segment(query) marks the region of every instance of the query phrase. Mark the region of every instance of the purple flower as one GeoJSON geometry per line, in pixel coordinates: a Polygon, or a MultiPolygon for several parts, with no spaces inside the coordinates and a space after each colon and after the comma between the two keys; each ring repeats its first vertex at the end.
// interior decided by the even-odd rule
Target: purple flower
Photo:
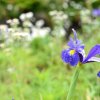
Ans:
{"type": "Polygon", "coordinates": [[[100,77],[100,70],[97,74],[98,77],[100,77]]]}
{"type": "Polygon", "coordinates": [[[77,62],[80,62],[84,64],[90,62],[100,62],[100,58],[99,58],[95,56],[100,54],[100,44],[95,45],[89,52],[86,58],[85,55],[84,46],[80,40],[78,40],[76,31],[73,29],[72,30],[74,34],[74,39],[71,38],[69,42],[68,43],[69,48],[65,50],[63,50],[61,56],[62,56],[62,60],[66,63],[70,64],[71,66],[75,66],[79,63],[77,62]]]}
{"type": "Polygon", "coordinates": [[[100,16],[100,9],[95,9],[92,11],[92,15],[95,16],[100,16]]]}

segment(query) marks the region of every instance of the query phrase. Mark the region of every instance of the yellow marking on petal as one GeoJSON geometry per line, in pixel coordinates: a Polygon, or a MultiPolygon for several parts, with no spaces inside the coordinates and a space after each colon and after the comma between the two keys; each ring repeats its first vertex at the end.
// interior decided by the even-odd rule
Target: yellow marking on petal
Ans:
{"type": "Polygon", "coordinates": [[[75,50],[70,50],[69,54],[72,55],[75,53],[75,50]]]}

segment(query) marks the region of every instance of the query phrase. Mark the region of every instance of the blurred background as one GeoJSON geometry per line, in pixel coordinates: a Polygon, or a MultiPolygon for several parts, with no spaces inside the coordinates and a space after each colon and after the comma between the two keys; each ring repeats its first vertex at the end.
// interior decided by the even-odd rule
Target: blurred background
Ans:
{"type": "MultiPolygon", "coordinates": [[[[0,0],[0,98],[3,100],[12,100],[13,97],[16,100],[66,100],[66,98],[73,73],[75,69],[67,64],[63,63],[61,57],[61,53],[63,49],[67,48],[67,42],[71,35],[73,38],[72,29],[73,28],[77,30],[78,36],[83,42],[85,46],[86,55],[95,44],[100,44],[100,0],[0,0]]],[[[72,100],[100,100],[100,78],[97,77],[97,73],[100,69],[100,63],[90,63],[81,66],[82,68],[76,88],[75,92],[73,95],[72,100]]]]}

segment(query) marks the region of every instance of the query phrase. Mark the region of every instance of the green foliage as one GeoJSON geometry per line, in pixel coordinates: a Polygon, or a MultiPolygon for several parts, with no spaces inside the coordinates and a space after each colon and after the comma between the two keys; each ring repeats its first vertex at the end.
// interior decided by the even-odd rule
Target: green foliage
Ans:
{"type": "MultiPolygon", "coordinates": [[[[0,98],[3,100],[11,100],[13,96],[16,100],[65,100],[68,92],[69,87],[74,70],[75,69],[66,64],[62,62],[61,57],[61,52],[64,48],[66,46],[66,42],[62,41],[64,39],[59,37],[55,39],[54,37],[47,36],[44,38],[37,38],[32,41],[29,46],[25,47],[26,46],[18,45],[21,43],[15,43],[10,45],[10,48],[6,48],[2,49],[0,47],[0,98]]],[[[71,16],[69,20],[73,20],[75,17],[76,19],[80,17],[80,9],[74,8],[76,7],[69,4],[69,8],[62,8],[62,4],[61,6],[63,0],[10,0],[2,0],[0,1],[0,5],[1,17],[3,18],[7,17],[7,13],[12,16],[13,15],[17,16],[16,15],[20,12],[27,11],[27,10],[38,11],[42,11],[46,12],[52,9],[64,10],[68,15],[69,16],[71,16]],[[9,4],[15,5],[13,11],[7,11],[6,6],[8,5],[9,4]]],[[[80,74],[77,86],[75,91],[76,91],[73,95],[72,100],[100,100],[100,80],[96,75],[97,73],[100,69],[99,63],[91,63],[80,66],[81,68],[80,74]]],[[[96,44],[100,44],[100,23],[99,25],[100,20],[99,18],[93,19],[91,19],[91,23],[85,23],[84,25],[84,21],[83,18],[87,18],[87,22],[91,17],[86,16],[80,19],[83,21],[82,26],[82,32],[79,37],[82,39],[86,47],[85,49],[87,54],[91,47],[92,47],[96,44]]],[[[84,2],[79,0],[75,0],[77,4],[81,5],[82,7],[90,10],[94,8],[99,7],[99,0],[93,0],[84,2]]],[[[58,32],[59,34],[59,29],[58,32]]]]}
{"type": "MultiPolygon", "coordinates": [[[[66,43],[59,43],[53,38],[48,36],[44,38],[38,38],[32,41],[31,45],[28,48],[24,47],[11,47],[8,51],[7,49],[3,50],[0,51],[0,97],[4,100],[9,100],[13,97],[17,100],[34,100],[32,99],[38,100],[42,100],[40,99],[47,100],[65,100],[69,87],[74,70],[74,68],[69,68],[69,66],[63,63],[60,56],[62,48],[62,46],[66,43]]],[[[78,91],[73,94],[72,100],[87,100],[87,97],[91,99],[95,98],[98,100],[100,93],[99,88],[100,90],[100,84],[99,86],[100,81],[97,77],[96,74],[99,69],[98,64],[99,63],[94,63],[90,64],[83,65],[82,64],[79,78],[78,83],[75,91],[78,91]]],[[[88,47],[86,51],[97,42],[93,43],[92,38],[90,38],[86,43],[88,47]]],[[[95,39],[99,40],[99,33],[97,38],[97,35],[95,39]]],[[[96,34],[99,32],[95,33],[96,34]]]]}

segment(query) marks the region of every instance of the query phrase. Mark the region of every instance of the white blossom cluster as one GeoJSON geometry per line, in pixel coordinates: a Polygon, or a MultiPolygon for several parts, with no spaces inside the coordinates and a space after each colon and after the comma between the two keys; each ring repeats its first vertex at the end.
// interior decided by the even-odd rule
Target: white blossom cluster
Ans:
{"type": "Polygon", "coordinates": [[[52,19],[54,24],[55,24],[54,29],[52,33],[52,34],[58,36],[56,37],[60,36],[58,37],[63,36],[66,34],[64,27],[65,22],[67,21],[69,25],[68,18],[67,14],[66,14],[62,11],[52,10],[54,11],[50,11],[49,14],[50,15],[52,19]]]}
{"type": "Polygon", "coordinates": [[[44,23],[45,23],[43,19],[37,20],[34,25],[32,22],[35,20],[34,14],[31,12],[27,12],[29,13],[24,13],[19,16],[19,19],[16,18],[7,20],[6,23],[8,24],[0,25],[0,40],[2,40],[2,44],[4,42],[7,44],[14,42],[17,38],[17,41],[19,38],[19,40],[23,39],[26,43],[26,41],[30,41],[34,39],[35,38],[41,37],[42,38],[49,34],[50,32],[50,28],[48,27],[43,27],[44,23]],[[22,23],[22,27],[21,28],[20,23],[22,23]]]}
{"type": "Polygon", "coordinates": [[[51,17],[52,15],[52,18],[55,23],[59,23],[60,21],[60,23],[65,21],[68,17],[63,11],[62,11],[52,10],[54,11],[50,11],[49,14],[51,17]]]}

